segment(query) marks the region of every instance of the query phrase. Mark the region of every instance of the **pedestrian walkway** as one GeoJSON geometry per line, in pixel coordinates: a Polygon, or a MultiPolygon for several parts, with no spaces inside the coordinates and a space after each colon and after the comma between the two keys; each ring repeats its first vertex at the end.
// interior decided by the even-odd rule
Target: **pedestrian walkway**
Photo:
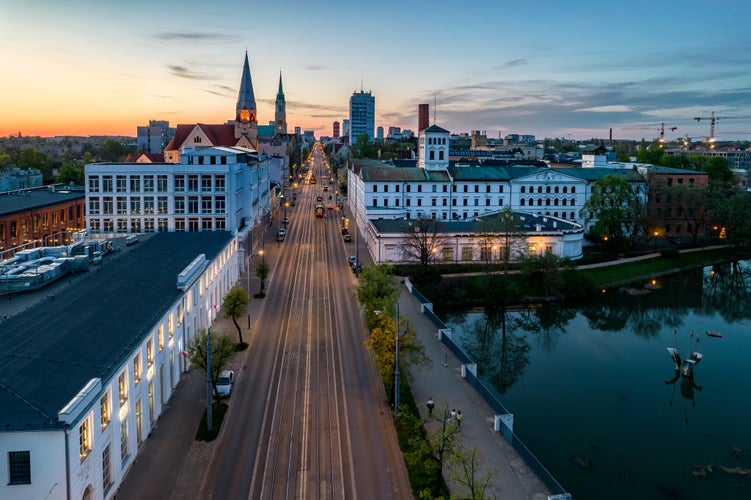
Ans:
{"type": "MultiPolygon", "coordinates": [[[[418,340],[425,346],[425,354],[432,361],[428,366],[412,368],[411,390],[429,433],[440,424],[438,420],[428,420],[426,401],[432,397],[435,403],[434,418],[441,418],[445,411],[460,410],[463,416],[460,433],[462,443],[467,449],[475,448],[480,452],[484,469],[493,471],[492,482],[498,497],[512,500],[523,499],[544,500],[548,498],[549,490],[502,435],[494,430],[495,412],[468,382],[461,377],[461,363],[437,338],[435,325],[420,312],[421,303],[404,287],[399,299],[400,314],[409,320],[416,332],[418,340]]],[[[452,495],[461,495],[466,489],[450,479],[444,468],[444,476],[447,481],[452,495]]]]}

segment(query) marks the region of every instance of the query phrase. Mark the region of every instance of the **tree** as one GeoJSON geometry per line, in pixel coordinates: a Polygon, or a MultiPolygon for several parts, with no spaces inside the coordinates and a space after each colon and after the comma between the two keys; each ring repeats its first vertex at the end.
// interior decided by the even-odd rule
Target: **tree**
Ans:
{"type": "MultiPolygon", "coordinates": [[[[216,385],[219,375],[224,369],[227,363],[232,357],[236,351],[235,347],[231,340],[226,335],[211,335],[211,378],[214,396],[215,400],[219,401],[219,396],[216,385]]],[[[208,335],[206,330],[200,330],[197,334],[188,344],[188,352],[189,358],[192,364],[205,374],[207,371],[207,341],[208,335]]]]}
{"type": "Polygon", "coordinates": [[[241,347],[246,345],[243,340],[242,335],[241,328],[236,320],[246,313],[249,302],[248,292],[239,285],[235,285],[225,296],[222,303],[222,308],[224,312],[224,317],[232,320],[237,330],[239,339],[239,343],[241,347]]]}
{"type": "Polygon", "coordinates": [[[107,139],[99,148],[99,156],[102,160],[114,162],[124,160],[125,158],[132,150],[124,146],[119,142],[112,139],[107,139]]]}
{"type": "Polygon", "coordinates": [[[84,167],[73,162],[67,161],[63,161],[60,170],[56,179],[56,182],[66,184],[83,185],[85,180],[84,167]]]}
{"type": "Polygon", "coordinates": [[[17,167],[24,169],[33,168],[41,171],[45,180],[49,181],[51,178],[50,159],[46,154],[32,147],[22,149],[18,156],[17,163],[17,167]]]}
{"type": "Polygon", "coordinates": [[[359,275],[356,291],[356,295],[359,302],[365,308],[365,315],[366,325],[368,329],[373,329],[376,325],[376,316],[372,311],[386,311],[394,308],[400,292],[394,284],[394,277],[389,266],[365,266],[359,275]]]}
{"type": "Polygon", "coordinates": [[[409,260],[418,262],[422,266],[423,274],[427,276],[428,266],[437,261],[442,253],[443,247],[450,244],[450,239],[443,231],[443,225],[438,220],[431,218],[422,218],[414,221],[410,220],[406,221],[403,227],[403,231],[404,237],[401,243],[401,247],[404,257],[409,260]]]}
{"type": "Polygon", "coordinates": [[[624,178],[611,175],[606,175],[603,179],[596,181],[593,186],[591,194],[580,213],[587,223],[595,222],[592,228],[593,236],[599,240],[606,238],[613,244],[626,242],[632,248],[636,240],[644,234],[645,206],[637,190],[624,178]]]}
{"type": "Polygon", "coordinates": [[[704,170],[709,176],[710,182],[717,182],[725,184],[734,184],[736,180],[734,174],[730,168],[726,158],[718,157],[713,157],[708,159],[704,170]]]}
{"type": "Polygon", "coordinates": [[[481,500],[489,498],[500,498],[499,493],[493,483],[493,477],[498,474],[499,470],[492,468],[485,469],[481,453],[477,447],[467,448],[463,443],[461,439],[457,439],[449,462],[451,466],[451,477],[457,483],[465,487],[469,492],[462,497],[474,500],[481,500]]]}
{"type": "Polygon", "coordinates": [[[264,260],[263,260],[257,264],[255,275],[261,280],[259,299],[264,296],[264,289],[265,281],[269,275],[270,269],[268,263],[264,260]]]}

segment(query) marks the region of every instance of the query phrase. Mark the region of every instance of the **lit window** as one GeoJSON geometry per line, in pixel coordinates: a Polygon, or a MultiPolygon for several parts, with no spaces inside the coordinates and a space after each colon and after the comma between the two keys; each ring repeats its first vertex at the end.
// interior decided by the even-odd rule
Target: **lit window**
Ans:
{"type": "Polygon", "coordinates": [[[119,400],[121,407],[127,400],[128,394],[127,379],[127,375],[124,370],[119,377],[119,400]]]}
{"type": "Polygon", "coordinates": [[[103,431],[109,424],[111,417],[110,396],[109,391],[101,398],[100,403],[101,425],[103,431]]]}
{"type": "Polygon", "coordinates": [[[83,421],[79,427],[79,450],[81,462],[87,457],[91,450],[91,431],[89,418],[87,416],[83,421]]]}

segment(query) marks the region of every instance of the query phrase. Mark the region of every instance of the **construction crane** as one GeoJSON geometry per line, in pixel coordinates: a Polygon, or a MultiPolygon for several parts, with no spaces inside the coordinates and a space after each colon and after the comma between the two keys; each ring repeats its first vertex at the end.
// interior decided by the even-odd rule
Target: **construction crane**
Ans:
{"type": "MultiPolygon", "coordinates": [[[[624,128],[621,130],[652,130],[660,132],[660,144],[661,148],[664,143],[665,126],[664,123],[661,123],[659,128],[647,127],[624,128]]],[[[668,130],[673,131],[677,130],[678,127],[674,126],[672,127],[668,127],[668,130]]]]}
{"type": "Polygon", "coordinates": [[[710,120],[710,135],[709,139],[710,149],[714,148],[715,134],[715,125],[717,120],[723,119],[747,119],[751,118],[751,116],[715,116],[714,110],[709,117],[705,116],[693,117],[698,123],[702,120],[710,120]]]}

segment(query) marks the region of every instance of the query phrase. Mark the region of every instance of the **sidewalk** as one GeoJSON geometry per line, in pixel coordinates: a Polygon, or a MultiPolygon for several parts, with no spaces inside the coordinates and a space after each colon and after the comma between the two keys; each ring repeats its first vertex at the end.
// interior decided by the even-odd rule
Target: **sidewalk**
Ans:
{"type": "MultiPolygon", "coordinates": [[[[431,396],[435,402],[434,416],[442,415],[445,408],[461,410],[463,418],[460,431],[462,444],[469,449],[476,447],[480,453],[483,469],[493,471],[492,483],[498,497],[512,500],[523,499],[546,500],[550,492],[547,488],[500,433],[494,430],[494,411],[475,390],[472,386],[461,377],[461,363],[437,338],[436,326],[420,312],[420,303],[407,289],[402,289],[399,301],[401,315],[409,319],[425,349],[426,355],[432,362],[429,366],[413,368],[411,386],[413,395],[424,421],[428,420],[425,403],[431,396]]],[[[465,492],[465,488],[451,481],[445,468],[444,475],[453,496],[465,492]]],[[[440,424],[436,421],[427,421],[426,430],[430,432],[440,424]]],[[[488,491],[488,497],[493,497],[492,492],[488,491]]]]}

